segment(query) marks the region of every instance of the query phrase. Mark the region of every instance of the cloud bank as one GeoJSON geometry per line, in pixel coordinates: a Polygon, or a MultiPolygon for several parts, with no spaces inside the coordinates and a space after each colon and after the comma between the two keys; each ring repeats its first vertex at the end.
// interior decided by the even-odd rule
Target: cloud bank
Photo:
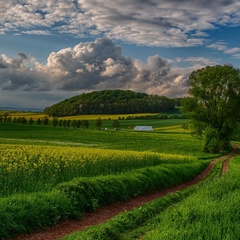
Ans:
{"type": "Polygon", "coordinates": [[[207,30],[218,28],[218,26],[240,26],[240,2],[237,0],[220,0],[216,1],[202,0],[141,0],[118,0],[114,1],[110,0],[50,0],[9,0],[0,2],[0,34],[11,32],[16,34],[59,35],[65,34],[80,37],[94,36],[95,37],[104,36],[114,40],[122,40],[133,43],[154,46],[169,46],[174,47],[199,46],[208,43],[207,39],[208,35],[207,30]]]}
{"type": "Polygon", "coordinates": [[[57,52],[52,52],[47,58],[45,63],[40,63],[33,57],[23,52],[18,53],[16,58],[9,57],[5,54],[0,55],[0,101],[4,102],[10,96],[15,99],[18,94],[38,97],[40,93],[46,98],[51,95],[54,101],[64,96],[68,97],[77,93],[95,90],[121,88],[173,97],[184,96],[187,92],[187,78],[190,72],[198,68],[218,63],[205,58],[199,57],[178,58],[169,60],[157,55],[148,57],[145,62],[122,55],[122,47],[113,44],[115,40],[119,40],[123,43],[131,43],[137,45],[160,47],[188,47],[206,47],[215,52],[219,51],[233,59],[240,59],[240,49],[234,40],[232,46],[220,39],[216,40],[210,35],[213,30],[220,30],[226,28],[240,26],[240,0],[220,0],[216,1],[198,0],[118,0],[114,1],[106,0],[9,0],[0,2],[0,35],[12,36],[20,34],[24,38],[43,39],[43,36],[50,36],[54,39],[62,38],[67,39],[98,39],[91,42],[81,42],[73,48],[65,48],[57,52]],[[188,68],[173,67],[174,63],[188,68]]]}
{"type": "MultiPolygon", "coordinates": [[[[111,40],[106,38],[102,38],[91,42],[80,43],[72,48],[66,48],[56,52],[51,52],[45,65],[38,62],[33,58],[27,56],[23,53],[19,53],[17,59],[12,59],[3,54],[0,58],[0,85],[2,90],[15,91],[13,90],[28,91],[86,91],[108,89],[130,89],[134,91],[146,92],[152,94],[165,95],[169,97],[173,97],[182,96],[187,93],[187,88],[186,79],[191,69],[182,69],[172,67],[170,61],[157,55],[148,57],[146,64],[139,60],[124,56],[121,47],[117,45],[111,40]]],[[[201,59],[203,64],[205,59],[201,59]]],[[[195,61],[193,59],[188,61],[195,61]]]]}

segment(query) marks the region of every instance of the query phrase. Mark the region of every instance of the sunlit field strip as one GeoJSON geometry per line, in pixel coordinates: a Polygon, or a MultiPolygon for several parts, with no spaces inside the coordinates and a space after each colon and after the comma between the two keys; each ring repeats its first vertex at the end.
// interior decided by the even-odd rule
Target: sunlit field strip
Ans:
{"type": "Polygon", "coordinates": [[[171,132],[186,133],[190,133],[190,130],[186,129],[184,129],[179,125],[174,125],[176,126],[172,126],[160,127],[160,128],[158,127],[154,129],[154,130],[162,132],[166,132],[170,133],[171,132]]]}
{"type": "Polygon", "coordinates": [[[121,119],[124,118],[124,119],[128,117],[128,116],[133,117],[138,116],[155,115],[158,113],[137,113],[135,114],[97,114],[85,115],[69,116],[63,117],[59,117],[59,119],[68,119],[73,120],[71,119],[80,120],[96,120],[97,118],[101,118],[103,120],[109,120],[107,119],[115,120],[121,118],[121,119]]]}
{"type": "Polygon", "coordinates": [[[13,118],[25,117],[28,121],[31,117],[33,120],[42,119],[45,115],[42,113],[36,113],[28,112],[30,113],[26,112],[22,112],[24,113],[9,113],[9,117],[10,116],[13,118]]]}
{"type": "MultiPolygon", "coordinates": [[[[58,119],[77,120],[97,120],[95,119],[100,118],[103,120],[105,119],[106,120],[110,119],[113,120],[121,118],[121,119],[124,118],[124,119],[129,116],[133,117],[138,116],[155,115],[158,113],[137,113],[135,114],[98,114],[82,115],[70,116],[62,117],[58,117],[58,119]]],[[[37,120],[39,118],[41,119],[45,116],[47,116],[43,113],[35,113],[21,112],[19,113],[10,113],[10,115],[12,118],[16,117],[16,118],[20,117],[24,117],[28,120],[31,118],[33,118],[33,120],[37,120]]],[[[51,120],[52,118],[53,117],[48,118],[51,120]]]]}
{"type": "Polygon", "coordinates": [[[1,194],[2,196],[20,192],[31,192],[36,191],[49,190],[60,182],[68,181],[75,177],[93,176],[111,174],[116,174],[134,169],[143,167],[169,163],[182,163],[195,161],[196,158],[183,155],[165,154],[149,152],[124,151],[118,150],[111,150],[91,148],[62,146],[19,145],[11,144],[0,144],[0,180],[1,194]]]}

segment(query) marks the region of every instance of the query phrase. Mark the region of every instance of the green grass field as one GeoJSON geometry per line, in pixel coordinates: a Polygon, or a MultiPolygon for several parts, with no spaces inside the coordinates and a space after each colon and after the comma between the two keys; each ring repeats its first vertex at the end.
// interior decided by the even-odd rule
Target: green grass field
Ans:
{"type": "MultiPolygon", "coordinates": [[[[120,128],[116,132],[112,125],[112,120],[103,120],[103,127],[108,129],[107,131],[97,129],[94,124],[96,120],[90,120],[90,129],[81,128],[77,129],[38,125],[27,125],[0,122],[0,170],[1,174],[0,207],[0,218],[4,224],[0,224],[0,239],[8,238],[20,233],[32,232],[33,230],[54,225],[59,221],[71,217],[79,217],[82,198],[86,198],[90,205],[86,205],[86,209],[94,209],[102,202],[110,202],[106,199],[98,200],[97,194],[99,190],[99,196],[111,196],[98,188],[98,182],[102,181],[103,186],[107,184],[106,192],[112,188],[112,199],[120,200],[114,195],[119,195],[118,191],[114,192],[113,189],[128,189],[134,197],[143,192],[143,186],[151,186],[155,190],[160,182],[166,187],[192,178],[208,164],[210,160],[220,155],[202,153],[202,140],[192,138],[189,132],[182,129],[180,124],[186,120],[176,119],[169,119],[165,120],[120,120],[120,128]],[[128,126],[149,125],[154,127],[154,131],[146,132],[137,132],[128,126]],[[83,197],[80,188],[85,193],[83,197]],[[162,180],[157,180],[158,176],[162,180]]],[[[126,197],[130,195],[126,191],[126,197]]]]}
{"type": "Polygon", "coordinates": [[[229,239],[239,239],[240,232],[239,228],[240,212],[239,208],[240,196],[240,190],[239,186],[240,180],[239,176],[240,170],[240,158],[237,157],[229,163],[229,171],[225,176],[220,176],[221,164],[220,162],[216,165],[211,174],[202,182],[189,188],[166,196],[155,200],[131,211],[120,214],[105,223],[87,228],[82,231],[73,233],[62,238],[63,240],[86,239],[92,240],[95,239],[100,240],[104,239],[139,240],[168,240],[176,239],[181,240],[204,239],[208,240],[229,239]]]}
{"type": "MultiPolygon", "coordinates": [[[[173,119],[169,120],[155,120],[155,126],[152,120],[129,120],[122,120],[120,125],[124,125],[128,128],[120,127],[120,130],[116,131],[112,127],[108,131],[98,130],[94,127],[93,129],[82,129],[84,128],[77,129],[37,125],[23,125],[7,123],[0,123],[0,143],[37,144],[45,144],[58,145],[62,144],[67,145],[78,145],[110,149],[146,151],[160,152],[192,155],[201,157],[205,157],[201,150],[202,148],[202,142],[190,136],[189,132],[186,132],[178,125],[184,120],[173,119]],[[150,132],[136,132],[127,127],[133,121],[135,124],[148,125],[152,124],[157,130],[150,132]]],[[[108,127],[104,123],[103,126],[108,127]]]]}
{"type": "Polygon", "coordinates": [[[230,168],[229,172],[226,176],[219,178],[204,186],[195,193],[161,214],[156,217],[154,230],[149,231],[140,239],[148,240],[157,239],[155,240],[166,239],[177,239],[181,240],[202,239],[238,239],[240,235],[239,221],[240,219],[240,211],[238,206],[240,202],[240,190],[239,186],[240,180],[239,176],[240,170],[240,158],[238,157],[230,163],[230,168]]]}

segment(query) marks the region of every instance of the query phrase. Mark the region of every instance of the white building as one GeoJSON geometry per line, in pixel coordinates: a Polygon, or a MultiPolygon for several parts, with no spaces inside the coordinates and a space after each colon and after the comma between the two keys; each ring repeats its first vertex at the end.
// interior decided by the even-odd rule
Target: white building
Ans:
{"type": "Polygon", "coordinates": [[[154,129],[153,130],[152,126],[137,126],[133,129],[136,131],[153,131],[154,129]]]}

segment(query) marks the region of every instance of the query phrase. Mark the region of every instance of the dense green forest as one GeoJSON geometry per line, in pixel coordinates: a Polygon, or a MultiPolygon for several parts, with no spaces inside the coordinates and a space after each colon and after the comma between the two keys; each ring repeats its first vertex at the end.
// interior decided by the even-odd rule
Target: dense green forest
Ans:
{"type": "Polygon", "coordinates": [[[145,93],[135,92],[128,90],[104,90],[102,91],[96,91],[89,93],[84,93],[80,95],[72,97],[53,105],[44,109],[44,113],[54,117],[67,116],[77,115],[84,114],[104,114],[135,113],[151,113],[166,112],[174,109],[176,102],[174,99],[170,99],[164,96],[153,95],[149,95],[145,93]]]}

